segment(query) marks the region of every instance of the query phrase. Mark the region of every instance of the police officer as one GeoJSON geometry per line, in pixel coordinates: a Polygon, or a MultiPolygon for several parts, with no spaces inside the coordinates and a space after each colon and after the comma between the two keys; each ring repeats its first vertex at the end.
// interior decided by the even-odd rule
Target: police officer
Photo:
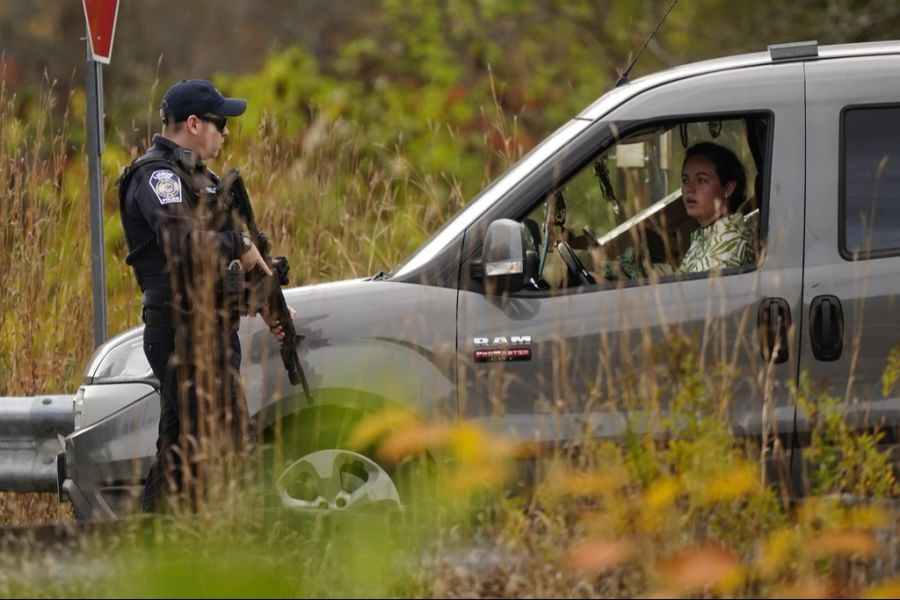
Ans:
{"type": "MultiPolygon", "coordinates": [[[[247,416],[239,385],[240,346],[236,330],[239,319],[228,308],[221,283],[227,266],[237,260],[245,272],[256,268],[272,275],[257,249],[229,212],[221,210],[221,199],[217,197],[218,178],[204,163],[217,156],[228,133],[227,119],[244,114],[246,100],[225,97],[207,80],[182,80],[167,91],[161,105],[162,133],[153,136],[152,148],[126,168],[119,182],[120,215],[129,252],[125,262],[132,266],[143,294],[144,352],[161,386],[161,414],[156,458],[145,483],[142,505],[145,512],[162,508],[161,500],[171,492],[196,494],[198,490],[184,490],[186,477],[197,478],[193,461],[200,439],[201,399],[213,398],[220,422],[239,445],[247,440],[247,416]],[[200,294],[202,279],[212,279],[215,291],[213,296],[200,294]]],[[[279,340],[284,335],[276,325],[272,331],[279,340]]]]}

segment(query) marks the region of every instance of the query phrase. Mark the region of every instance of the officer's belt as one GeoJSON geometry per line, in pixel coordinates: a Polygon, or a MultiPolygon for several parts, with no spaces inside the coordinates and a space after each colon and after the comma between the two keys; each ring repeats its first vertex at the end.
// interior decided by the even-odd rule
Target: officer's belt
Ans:
{"type": "Polygon", "coordinates": [[[167,274],[163,273],[161,274],[143,275],[138,272],[135,266],[135,270],[140,280],[140,286],[145,290],[152,288],[168,288],[171,284],[171,277],[167,274]]]}
{"type": "Polygon", "coordinates": [[[173,328],[172,315],[172,311],[168,308],[159,309],[159,308],[144,307],[142,311],[142,319],[145,324],[149,326],[158,327],[173,328]]]}
{"type": "Polygon", "coordinates": [[[161,327],[173,328],[173,314],[177,314],[182,319],[182,323],[188,322],[183,320],[191,318],[194,312],[177,309],[168,305],[162,308],[143,307],[142,312],[142,319],[146,325],[161,327]]]}

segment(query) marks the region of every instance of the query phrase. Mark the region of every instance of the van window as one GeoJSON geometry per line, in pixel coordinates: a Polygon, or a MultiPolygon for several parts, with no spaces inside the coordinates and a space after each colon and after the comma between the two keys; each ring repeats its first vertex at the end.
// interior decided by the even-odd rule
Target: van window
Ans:
{"type": "Polygon", "coordinates": [[[842,226],[841,253],[848,260],[896,254],[900,254],[900,107],[881,107],[853,108],[844,111],[842,127],[843,153],[841,197],[843,228],[842,226]]]}
{"type": "MultiPolygon", "coordinates": [[[[551,290],[596,284],[625,283],[712,272],[730,273],[754,268],[759,254],[759,213],[770,116],[762,114],[647,123],[621,132],[616,140],[530,211],[524,220],[540,251],[540,285],[551,290]],[[728,209],[700,220],[695,217],[698,190],[690,183],[691,196],[682,199],[683,167],[690,151],[703,148],[705,152],[700,158],[706,159],[712,146],[728,156],[715,155],[717,164],[725,160],[741,183],[737,189],[726,189],[728,209]]],[[[717,176],[709,159],[705,160],[703,177],[717,176]]]]}

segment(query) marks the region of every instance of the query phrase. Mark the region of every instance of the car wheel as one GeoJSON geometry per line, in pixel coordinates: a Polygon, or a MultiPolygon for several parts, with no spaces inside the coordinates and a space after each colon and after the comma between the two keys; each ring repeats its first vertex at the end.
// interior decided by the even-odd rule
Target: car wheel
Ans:
{"type": "Polygon", "coordinates": [[[327,512],[336,511],[367,511],[402,510],[400,495],[390,476],[382,467],[364,455],[344,449],[325,449],[308,454],[286,465],[274,483],[282,507],[290,510],[327,512]]]}

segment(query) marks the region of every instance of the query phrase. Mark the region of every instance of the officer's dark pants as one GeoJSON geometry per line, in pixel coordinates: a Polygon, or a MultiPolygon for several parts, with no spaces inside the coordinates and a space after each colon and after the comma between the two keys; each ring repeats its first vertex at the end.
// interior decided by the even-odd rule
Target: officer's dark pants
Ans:
{"type": "MultiPolygon", "coordinates": [[[[176,338],[174,328],[147,324],[144,331],[144,351],[154,373],[161,383],[161,411],[156,456],[144,486],[142,508],[145,513],[164,509],[164,500],[171,492],[183,494],[186,474],[195,475],[193,460],[197,447],[199,418],[196,378],[198,372],[197,363],[191,356],[182,361],[176,354],[176,338]]],[[[217,369],[222,386],[212,392],[224,397],[218,398],[218,407],[232,417],[226,425],[231,429],[232,441],[239,445],[245,441],[247,420],[246,409],[239,399],[239,371],[241,352],[237,332],[230,333],[230,353],[223,349],[213,353],[212,364],[203,367],[217,369]]],[[[185,339],[183,347],[179,341],[178,347],[192,348],[191,339],[185,339]]],[[[200,490],[188,490],[194,495],[200,490]]]]}

